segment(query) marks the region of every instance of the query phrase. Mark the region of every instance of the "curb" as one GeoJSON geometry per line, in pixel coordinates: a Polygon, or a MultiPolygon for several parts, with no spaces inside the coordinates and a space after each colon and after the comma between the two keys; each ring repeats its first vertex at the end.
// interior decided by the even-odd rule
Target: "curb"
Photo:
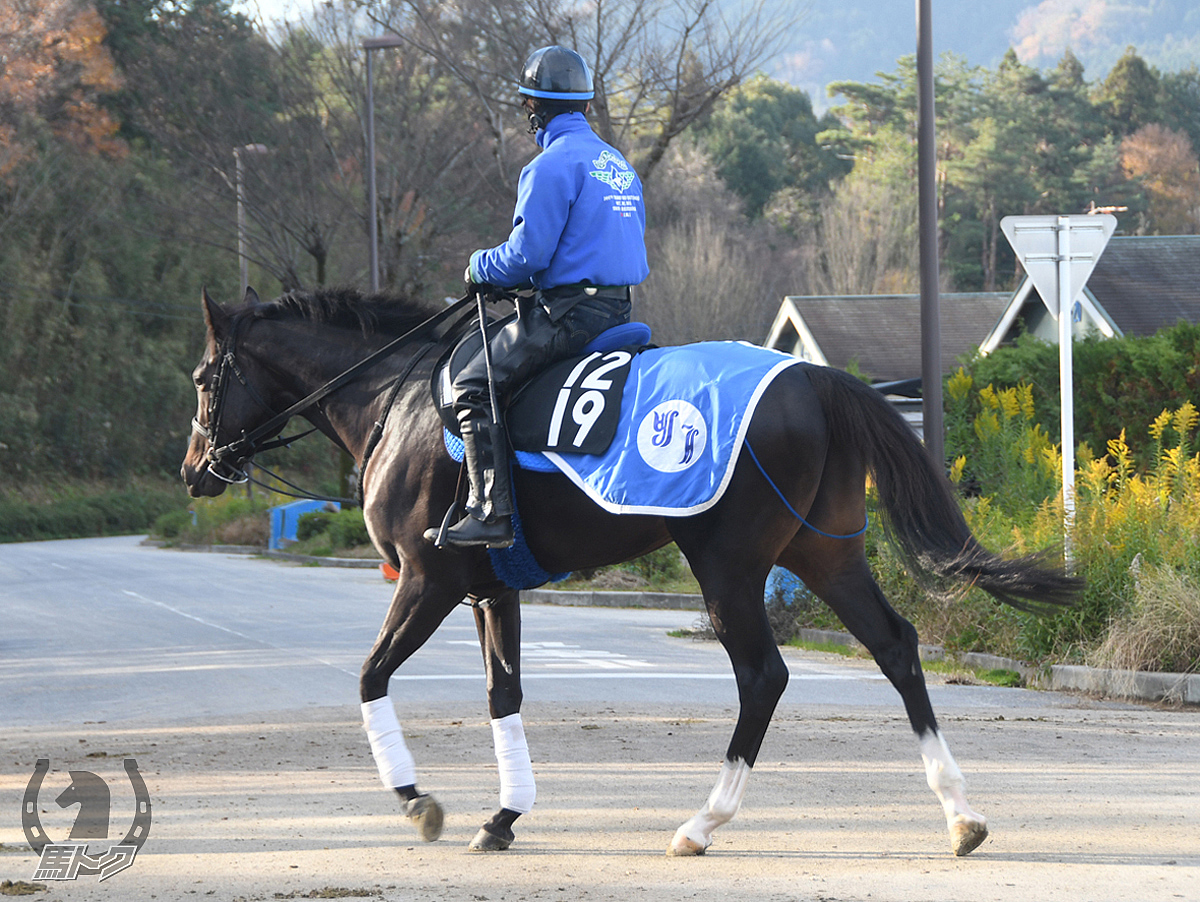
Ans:
{"type": "Polygon", "coordinates": [[[1146,672],[1100,669],[1074,665],[1053,665],[1046,676],[1039,675],[1034,682],[1040,688],[1077,691],[1120,698],[1132,698],[1148,701],[1162,701],[1171,703],[1200,704],[1200,674],[1190,674],[1146,672]]]}
{"type": "Polygon", "coordinates": [[[145,539],[142,544],[172,550],[232,554],[256,556],[288,562],[311,565],[357,569],[379,569],[384,562],[378,559],[340,558],[293,554],[267,549],[261,546],[237,545],[206,545],[184,544],[169,546],[158,540],[145,539]]]}
{"type": "Polygon", "coordinates": [[[704,611],[704,603],[701,595],[648,592],[586,591],[568,591],[540,589],[522,590],[522,601],[541,604],[572,606],[585,606],[666,609],[704,611]]]}
{"type": "MultiPolygon", "coordinates": [[[[1200,704],[1200,674],[1158,673],[1097,669],[1078,665],[1053,665],[1049,667],[1035,667],[1020,661],[986,653],[970,652],[950,656],[965,667],[981,670],[1009,670],[1019,673],[1029,687],[1053,691],[1071,691],[1108,697],[1157,702],[1200,704]]],[[[673,595],[665,593],[562,591],[558,590],[537,589],[522,591],[523,602],[559,605],[704,610],[703,598],[699,595],[673,595]]],[[[864,648],[851,634],[838,631],[801,629],[800,638],[806,642],[864,648]]],[[[920,656],[923,661],[943,660],[949,656],[941,646],[920,645],[920,656]]]]}
{"type": "Polygon", "coordinates": [[[380,569],[384,562],[377,559],[339,558],[293,554],[279,551],[259,549],[257,553],[267,558],[288,562],[312,565],[353,569],[380,569]]]}
{"type": "MultiPolygon", "coordinates": [[[[949,656],[964,666],[978,670],[1008,670],[1018,672],[1030,688],[1053,691],[1070,691],[1105,697],[1177,704],[1200,704],[1200,674],[1145,672],[1093,668],[1080,665],[1052,665],[1048,667],[1035,667],[1021,661],[985,653],[970,652],[949,656]]],[[[851,634],[834,631],[802,629],[799,638],[807,642],[864,648],[851,634]]],[[[920,645],[921,661],[939,661],[949,657],[941,646],[920,645]]]]}

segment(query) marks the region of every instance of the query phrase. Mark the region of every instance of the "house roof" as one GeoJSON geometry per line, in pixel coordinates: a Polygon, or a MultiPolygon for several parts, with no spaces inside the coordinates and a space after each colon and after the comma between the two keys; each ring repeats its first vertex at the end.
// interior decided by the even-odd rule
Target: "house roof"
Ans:
{"type": "MultiPolygon", "coordinates": [[[[1193,323],[1200,322],[1200,236],[1123,236],[1110,239],[1078,299],[1081,320],[1105,336],[1123,335],[1145,336],[1174,325],[1181,319],[1193,323]]],[[[1032,283],[1026,278],[1017,289],[997,326],[981,345],[986,352],[1013,338],[1023,329],[1052,342],[1057,341],[1057,333],[1032,283]]]]}
{"type": "Polygon", "coordinates": [[[1181,319],[1191,322],[1200,322],[1200,236],[1156,236],[1152,237],[1117,237],[1110,240],[1087,283],[1091,295],[1126,335],[1150,335],[1162,328],[1173,326],[1181,319]]]}
{"type": "MultiPolygon", "coordinates": [[[[812,361],[843,369],[855,360],[861,372],[877,381],[894,381],[921,376],[920,296],[907,295],[791,296],[785,299],[767,342],[769,346],[802,356],[812,361]]],[[[975,348],[996,324],[1012,297],[1008,292],[985,293],[946,293],[939,296],[942,370],[952,371],[957,358],[975,348]]]]}

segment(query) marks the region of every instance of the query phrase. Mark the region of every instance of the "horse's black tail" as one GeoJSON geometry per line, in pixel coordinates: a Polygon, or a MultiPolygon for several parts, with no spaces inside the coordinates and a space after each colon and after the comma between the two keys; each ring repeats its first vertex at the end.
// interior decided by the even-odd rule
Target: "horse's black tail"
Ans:
{"type": "Polygon", "coordinates": [[[847,373],[827,368],[805,368],[830,424],[831,443],[862,454],[876,485],[879,507],[890,537],[914,576],[970,582],[1007,604],[1023,610],[1043,610],[1052,605],[1069,605],[1082,587],[1082,580],[1066,575],[1060,567],[1051,566],[1044,554],[1008,559],[989,552],[975,539],[961,512],[952,484],[932,462],[911,428],[879,392],[847,373]]]}

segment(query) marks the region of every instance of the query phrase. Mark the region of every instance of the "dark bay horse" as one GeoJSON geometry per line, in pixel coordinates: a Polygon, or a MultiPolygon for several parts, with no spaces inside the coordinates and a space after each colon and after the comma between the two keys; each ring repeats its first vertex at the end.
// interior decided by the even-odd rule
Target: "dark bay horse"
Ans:
{"type": "MultiPolygon", "coordinates": [[[[828,605],[867,649],[900,694],[924,760],[929,785],[943,805],[954,853],[967,854],[987,836],[986,820],[967,804],[963,778],[937,725],[923,679],[915,629],[890,606],[869,571],[862,535],[867,475],[873,478],[888,531],[914,574],[975,584],[1009,605],[1067,604],[1079,587],[1073,579],[1033,558],[1003,559],[979,546],[961,515],[952,489],[898,413],[873,389],[840,371],[800,364],[783,370],[765,392],[746,434],[762,470],[741,455],[722,500],[700,514],[675,518],[608,514],[558,473],[515,471],[515,491],[529,547],[545,571],[565,572],[628,561],[675,540],[700,584],[711,622],[733,665],[741,708],[714,790],[699,811],[673,836],[668,854],[700,855],[712,841],[713,831],[736,814],[771,717],[789,678],[763,610],[764,585],[773,564],[788,568],[828,605]]],[[[436,801],[416,790],[416,769],[388,694],[389,679],[467,595],[474,599],[501,782],[501,807],[470,844],[475,851],[508,848],[516,818],[533,807],[534,781],[521,721],[519,592],[498,581],[484,549],[439,549],[423,539],[423,530],[438,523],[456,494],[458,467],[448,456],[428,391],[433,361],[427,342],[408,342],[301,413],[311,424],[356,458],[363,470],[363,509],[372,542],[400,574],[388,613],[362,668],[360,686],[365,728],[385,787],[396,790],[425,840],[440,835],[442,812],[436,801]],[[375,424],[384,424],[376,445],[370,437],[375,424]]],[[[218,495],[260,446],[237,441],[262,426],[276,434],[280,412],[302,403],[311,393],[437,311],[405,301],[344,290],[287,295],[263,304],[251,291],[238,309],[226,310],[203,294],[208,348],[193,374],[200,404],[181,475],[193,497],[218,495]]]]}

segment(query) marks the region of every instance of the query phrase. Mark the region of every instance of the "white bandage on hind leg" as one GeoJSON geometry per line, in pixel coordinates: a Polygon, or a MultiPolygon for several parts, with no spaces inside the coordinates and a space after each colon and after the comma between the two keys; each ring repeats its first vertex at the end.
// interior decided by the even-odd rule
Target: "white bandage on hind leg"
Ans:
{"type": "Polygon", "coordinates": [[[745,793],[752,767],[740,758],[723,762],[718,779],[704,807],[694,816],[677,829],[671,848],[682,849],[689,840],[700,852],[712,843],[712,833],[718,827],[732,820],[739,810],[745,793]]]}
{"type": "Polygon", "coordinates": [[[415,785],[416,781],[415,762],[404,740],[402,730],[389,696],[362,703],[364,725],[381,780],[385,788],[390,789],[415,785]]]}
{"type": "Polygon", "coordinates": [[[501,718],[491,720],[495,750],[500,780],[500,797],[501,807],[523,814],[532,810],[536,795],[536,787],[521,715],[517,713],[501,718]]]}
{"type": "Polygon", "coordinates": [[[965,780],[939,730],[919,736],[919,745],[926,770],[927,782],[942,803],[948,822],[952,822],[958,815],[982,822],[984,818],[971,809],[965,797],[965,780]]]}

